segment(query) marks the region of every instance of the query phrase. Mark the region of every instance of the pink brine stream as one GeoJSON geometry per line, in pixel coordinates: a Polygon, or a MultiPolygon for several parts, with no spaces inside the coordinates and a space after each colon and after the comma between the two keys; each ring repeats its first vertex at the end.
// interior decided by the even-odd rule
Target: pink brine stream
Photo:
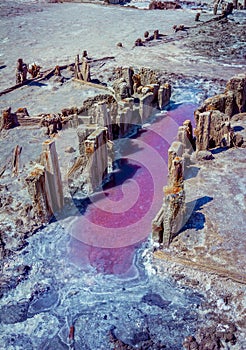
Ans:
{"type": "Polygon", "coordinates": [[[120,157],[117,161],[117,168],[112,172],[110,181],[104,185],[101,191],[94,194],[89,198],[89,202],[84,213],[72,220],[69,226],[69,231],[71,238],[69,245],[69,256],[73,262],[82,266],[94,266],[98,271],[109,274],[130,274],[135,251],[147,238],[151,232],[151,222],[162,205],[163,199],[163,188],[167,180],[167,152],[170,145],[176,138],[178,127],[187,119],[193,120],[193,115],[196,105],[189,103],[185,103],[170,111],[160,113],[152,124],[143,129],[137,137],[120,139],[120,157]]]}

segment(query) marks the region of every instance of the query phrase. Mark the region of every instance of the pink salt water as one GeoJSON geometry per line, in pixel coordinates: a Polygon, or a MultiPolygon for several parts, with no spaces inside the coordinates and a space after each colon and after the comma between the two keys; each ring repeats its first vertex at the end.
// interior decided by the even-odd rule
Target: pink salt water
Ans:
{"type": "Polygon", "coordinates": [[[187,119],[193,120],[194,104],[189,103],[180,105],[171,111],[160,113],[152,124],[148,124],[146,129],[142,130],[138,136],[119,140],[121,157],[117,161],[118,167],[112,172],[110,181],[98,192],[91,196],[89,202],[83,215],[76,217],[69,226],[71,237],[69,248],[69,255],[76,264],[94,266],[98,271],[111,274],[130,274],[135,251],[147,238],[151,232],[151,222],[162,205],[163,197],[163,187],[167,181],[167,152],[170,145],[176,138],[178,127],[187,119]]]}

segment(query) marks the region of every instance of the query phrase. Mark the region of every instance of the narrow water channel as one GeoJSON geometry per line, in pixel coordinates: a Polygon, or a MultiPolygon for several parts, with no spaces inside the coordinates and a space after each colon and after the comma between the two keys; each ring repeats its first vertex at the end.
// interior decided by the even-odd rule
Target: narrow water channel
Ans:
{"type": "Polygon", "coordinates": [[[121,152],[116,161],[117,167],[111,175],[111,180],[104,185],[102,189],[91,196],[83,204],[82,214],[71,220],[68,226],[68,230],[72,237],[70,244],[70,258],[79,265],[84,266],[89,263],[100,271],[106,273],[121,274],[125,273],[132,274],[131,267],[133,262],[134,252],[141,242],[145,241],[151,232],[151,222],[162,205],[163,197],[163,188],[167,180],[167,152],[170,145],[176,138],[178,127],[187,119],[193,120],[193,114],[196,106],[192,103],[183,103],[179,105],[174,105],[171,110],[158,113],[150,120],[152,124],[147,124],[137,135],[116,141],[116,147],[121,152]]]}

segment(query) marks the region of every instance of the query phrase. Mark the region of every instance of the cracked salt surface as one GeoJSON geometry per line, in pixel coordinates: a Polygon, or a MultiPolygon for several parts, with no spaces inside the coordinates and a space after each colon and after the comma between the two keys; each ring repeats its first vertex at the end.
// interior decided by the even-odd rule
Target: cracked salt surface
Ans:
{"type": "Polygon", "coordinates": [[[98,274],[92,267],[86,271],[68,261],[66,248],[69,243],[69,238],[57,223],[52,223],[29,240],[29,245],[18,258],[18,263],[32,264],[32,270],[28,279],[22,283],[3,300],[5,304],[5,313],[1,313],[1,320],[4,326],[4,336],[1,337],[0,344],[3,348],[12,349],[29,345],[31,349],[66,349],[68,342],[68,331],[71,324],[75,325],[75,343],[77,349],[110,349],[109,336],[110,329],[114,328],[116,336],[132,346],[136,345],[139,334],[143,333],[155,340],[167,345],[169,349],[180,349],[183,338],[195,330],[197,319],[197,307],[201,301],[200,296],[188,290],[176,288],[172,281],[167,278],[146,272],[150,265],[147,242],[137,252],[134,266],[135,270],[131,277],[98,274]],[[11,317],[12,312],[19,317],[11,317]]]}

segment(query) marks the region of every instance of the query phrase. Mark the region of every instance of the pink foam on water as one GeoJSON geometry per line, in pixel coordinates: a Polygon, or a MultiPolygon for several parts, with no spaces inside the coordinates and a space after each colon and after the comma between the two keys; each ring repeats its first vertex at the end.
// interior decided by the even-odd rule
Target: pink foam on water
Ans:
{"type": "Polygon", "coordinates": [[[178,126],[186,119],[193,119],[194,104],[184,104],[170,111],[166,115],[158,117],[155,122],[142,132],[139,137],[125,140],[122,149],[122,158],[119,162],[119,168],[113,172],[111,181],[105,185],[102,191],[92,196],[84,214],[75,218],[68,227],[71,235],[70,250],[70,257],[77,263],[82,265],[89,264],[106,273],[122,274],[129,270],[132,265],[135,248],[147,238],[151,231],[151,222],[162,205],[163,197],[163,187],[166,183],[167,177],[167,152],[170,145],[176,138],[178,126]]]}

